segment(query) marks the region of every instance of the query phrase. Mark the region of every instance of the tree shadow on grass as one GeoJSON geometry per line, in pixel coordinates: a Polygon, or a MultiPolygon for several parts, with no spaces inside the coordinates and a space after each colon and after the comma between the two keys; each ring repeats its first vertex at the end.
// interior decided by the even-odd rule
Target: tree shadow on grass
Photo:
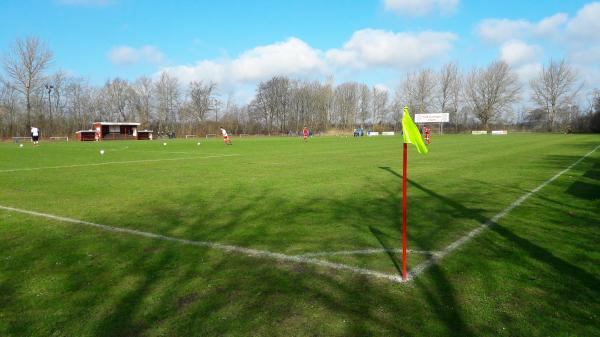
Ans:
{"type": "MultiPolygon", "coordinates": [[[[554,270],[556,274],[571,280],[580,286],[575,290],[568,284],[564,284],[558,287],[565,298],[576,298],[583,302],[590,298],[595,298],[599,295],[600,285],[600,280],[593,274],[580,267],[565,260],[557,256],[547,249],[522,236],[516,234],[507,227],[491,221],[479,212],[480,210],[471,209],[466,207],[452,199],[439,194],[412,180],[407,179],[409,184],[426,193],[430,196],[454,208],[460,217],[476,219],[480,224],[487,224],[491,230],[513,244],[519,249],[527,253],[528,256],[540,262],[554,270]],[[582,293],[582,286],[585,290],[582,293]]],[[[432,283],[441,280],[443,275],[440,275],[441,269],[434,264],[426,273],[432,277],[432,283]]],[[[403,176],[388,168],[381,168],[400,178],[403,176]]],[[[442,293],[448,293],[451,289],[445,289],[442,293]]],[[[420,280],[416,278],[415,283],[420,284],[420,280]]],[[[440,286],[446,285],[441,282],[440,286]]],[[[514,263],[513,259],[510,263],[514,263]]]]}
{"type": "Polygon", "coordinates": [[[587,169],[583,175],[579,180],[574,182],[567,188],[567,192],[575,197],[582,199],[590,200],[594,201],[600,199],[600,161],[596,161],[592,166],[587,169]]]}
{"type": "MultiPolygon", "coordinates": [[[[49,294],[49,301],[68,314],[62,321],[41,317],[33,311],[30,317],[21,317],[21,328],[13,327],[14,335],[27,335],[39,330],[38,320],[51,327],[46,332],[61,331],[73,335],[128,336],[161,334],[186,336],[201,335],[332,335],[355,336],[378,335],[431,335],[443,330],[445,335],[468,331],[450,284],[418,288],[425,296],[414,298],[409,287],[346,272],[333,271],[308,265],[285,263],[149,239],[61,225],[66,233],[79,233],[61,244],[44,242],[19,248],[23,269],[36,270],[34,261],[42,250],[50,256],[68,256],[70,262],[65,268],[51,272],[67,279],[60,290],[49,294]],[[88,250],[99,257],[93,259],[86,256],[88,250]],[[81,323],[76,317],[85,317],[81,323]]],[[[398,195],[391,189],[374,205],[364,204],[364,200],[311,198],[297,206],[265,190],[255,192],[244,204],[232,203],[225,220],[211,235],[211,239],[252,247],[262,234],[285,242],[279,246],[273,241],[262,241],[283,248],[289,239],[263,232],[263,228],[243,228],[254,219],[280,217],[280,209],[299,209],[299,214],[290,214],[290,223],[298,225],[309,215],[323,208],[332,209],[326,216],[332,222],[349,222],[358,217],[373,218],[375,223],[390,216],[395,217],[387,225],[375,227],[359,223],[351,225],[365,234],[354,243],[368,242],[391,246],[398,237],[398,195]],[[279,209],[271,209],[270,205],[278,205],[279,209]],[[237,230],[244,235],[232,235],[237,230]]],[[[149,219],[154,223],[169,222],[166,226],[151,227],[140,224],[136,228],[152,232],[158,229],[163,234],[198,239],[210,232],[210,222],[220,214],[216,208],[195,210],[191,205],[198,201],[190,195],[150,209],[149,219]],[[191,222],[196,228],[187,228],[191,222]]],[[[15,278],[10,286],[0,284],[17,304],[20,300],[11,294],[27,291],[15,278]]],[[[108,213],[107,219],[97,218],[95,222],[111,224],[113,220],[108,213]]],[[[448,282],[442,275],[436,275],[440,283],[448,282]]],[[[233,192],[222,196],[224,200],[235,196],[233,192]]],[[[327,246],[327,240],[320,236],[322,246],[327,246]]],[[[47,310],[57,310],[52,305],[47,310]]]]}
{"type": "Polygon", "coordinates": [[[369,226],[370,231],[372,232],[374,236],[385,250],[390,259],[394,266],[398,274],[398,275],[402,275],[402,270],[401,261],[398,261],[394,252],[393,253],[392,249],[397,248],[388,244],[386,238],[385,239],[386,234],[371,226],[369,226]]]}
{"type": "MultiPolygon", "coordinates": [[[[379,335],[489,335],[473,322],[498,327],[507,321],[480,322],[477,315],[469,315],[468,299],[463,298],[465,290],[457,270],[435,265],[410,284],[398,285],[344,272],[337,272],[307,265],[282,263],[148,239],[77,229],[64,224],[63,232],[78,232],[74,237],[50,242],[44,239],[50,233],[40,233],[41,240],[13,245],[8,239],[0,243],[3,250],[18,255],[19,265],[12,267],[23,272],[11,274],[8,281],[0,281],[0,289],[6,290],[1,305],[24,312],[19,322],[9,323],[9,335],[25,335],[46,334],[126,336],[139,335],[207,336],[214,335],[329,335],[356,336],[379,335]],[[64,290],[44,294],[48,308],[40,308],[35,298],[21,299],[31,283],[39,282],[38,275],[65,277],[64,290]],[[69,260],[62,268],[53,268],[56,255],[69,260]],[[86,262],[88,250],[101,256],[93,263],[86,262]],[[44,314],[61,310],[67,315],[57,318],[44,314]],[[88,289],[87,282],[93,282],[93,290],[88,289]]],[[[289,214],[289,223],[298,226],[324,208],[333,210],[324,216],[331,222],[347,223],[362,236],[351,244],[371,243],[390,248],[399,237],[400,201],[397,184],[377,186],[384,194],[379,200],[309,198],[297,205],[267,189],[253,192],[244,204],[231,203],[226,219],[215,229],[210,222],[222,215],[217,208],[195,209],[194,191],[168,205],[149,209],[148,217],[158,223],[169,222],[159,230],[163,233],[201,239],[205,236],[250,247],[263,236],[271,236],[265,243],[282,250],[291,242],[264,227],[251,228],[252,222],[264,217],[271,219],[284,218],[288,209],[298,209],[298,214],[289,214]],[[357,218],[374,219],[368,222],[351,222],[357,218]]],[[[494,224],[491,230],[536,261],[548,266],[557,273],[565,273],[573,283],[555,285],[561,293],[583,305],[598,296],[598,280],[595,275],[556,256],[552,252],[505,226],[494,224]]],[[[434,203],[451,208],[450,215],[481,223],[487,220],[480,209],[466,207],[454,198],[436,192],[422,184],[409,180],[410,185],[427,195],[429,202],[418,211],[426,211],[434,203]]],[[[515,335],[527,331],[528,319],[522,317],[513,324],[506,323],[515,335]]],[[[472,263],[482,264],[487,278],[500,277],[480,258],[472,263]]],[[[418,246],[426,246],[428,233],[408,237],[418,246]]],[[[222,194],[224,201],[245,193],[222,194]]],[[[538,332],[554,333],[550,328],[538,327],[538,332]]],[[[581,318],[581,324],[592,324],[594,319],[581,318]]],[[[524,260],[515,259],[514,263],[530,267],[524,260]]],[[[395,176],[402,177],[390,168],[383,168],[395,176]]],[[[314,248],[328,247],[328,242],[323,242],[314,248]]],[[[399,273],[398,260],[390,256],[399,273]]],[[[501,252],[506,248],[491,242],[501,252]]],[[[111,217],[96,221],[110,223],[111,217]]],[[[500,298],[493,304],[505,304],[500,298]]],[[[316,235],[322,242],[328,238],[316,235]]]]}
{"type": "MultiPolygon", "coordinates": [[[[431,196],[455,208],[462,217],[470,217],[476,220],[481,224],[487,223],[490,228],[513,242],[523,249],[529,252],[531,256],[552,266],[560,273],[565,273],[572,275],[581,280],[583,284],[589,287],[593,282],[592,281],[598,282],[595,276],[576,266],[556,257],[546,249],[529,241],[513,233],[508,229],[494,222],[484,216],[477,210],[472,210],[453,200],[437,193],[410,179],[407,179],[408,183],[431,196]]],[[[400,177],[402,176],[390,170],[396,175],[400,177]]]]}

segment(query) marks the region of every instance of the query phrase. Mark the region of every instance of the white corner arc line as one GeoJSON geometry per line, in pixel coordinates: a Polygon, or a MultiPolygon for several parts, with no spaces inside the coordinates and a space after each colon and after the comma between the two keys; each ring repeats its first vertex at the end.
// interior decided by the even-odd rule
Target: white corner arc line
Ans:
{"type": "MultiPolygon", "coordinates": [[[[325,256],[348,255],[365,255],[383,253],[402,253],[402,248],[364,248],[366,249],[348,250],[326,252],[304,253],[306,254],[294,255],[300,257],[320,257],[325,256]]],[[[414,250],[408,249],[407,253],[427,255],[434,256],[439,253],[435,251],[430,251],[414,250]]]]}
{"type": "Polygon", "coordinates": [[[486,229],[494,224],[534,194],[570,170],[596,151],[600,146],[599,145],[567,167],[550,178],[529,192],[523,195],[489,220],[469,232],[457,240],[450,244],[431,258],[423,262],[411,269],[408,273],[408,280],[410,280],[417,276],[427,269],[427,268],[441,260],[455,250],[459,248],[477,236],[486,229]]]}
{"type": "Polygon", "coordinates": [[[110,165],[121,164],[144,163],[149,162],[172,161],[184,160],[203,159],[220,158],[224,157],[239,156],[239,154],[224,154],[222,155],[199,156],[193,157],[167,158],[159,159],[129,160],[131,161],[116,161],[96,163],[82,164],[51,166],[46,167],[26,168],[10,169],[0,170],[0,173],[11,172],[40,170],[51,169],[74,168],[82,167],[95,166],[110,165]]]}
{"type": "Polygon", "coordinates": [[[240,254],[258,258],[265,258],[287,262],[308,264],[327,268],[335,270],[341,270],[400,283],[405,282],[399,275],[388,274],[363,268],[355,267],[343,264],[330,262],[309,257],[293,256],[274,252],[212,242],[206,241],[199,241],[177,238],[149,232],[106,225],[44,213],[5,206],[0,205],[0,209],[2,210],[46,218],[58,221],[88,226],[92,227],[105,231],[117,233],[121,233],[189,245],[206,247],[216,249],[227,252],[240,254]]]}

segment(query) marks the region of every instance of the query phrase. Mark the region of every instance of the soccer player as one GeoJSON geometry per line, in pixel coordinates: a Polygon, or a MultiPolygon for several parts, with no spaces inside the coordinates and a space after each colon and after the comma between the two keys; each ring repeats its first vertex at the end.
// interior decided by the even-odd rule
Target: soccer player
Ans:
{"type": "Polygon", "coordinates": [[[39,129],[36,127],[32,126],[31,129],[31,135],[32,141],[34,145],[38,145],[39,141],[39,129]]]}
{"type": "Polygon", "coordinates": [[[223,136],[224,143],[227,145],[232,145],[231,141],[228,135],[226,130],[222,127],[220,127],[221,132],[223,136]]]}
{"type": "Polygon", "coordinates": [[[307,142],[307,140],[309,133],[307,127],[304,127],[303,130],[303,134],[304,142],[307,142]]]}
{"type": "Polygon", "coordinates": [[[424,128],[425,138],[426,142],[427,140],[427,144],[430,144],[431,143],[430,132],[428,128],[428,127],[425,126],[424,128]]]}
{"type": "Polygon", "coordinates": [[[101,129],[100,127],[96,127],[95,134],[95,141],[99,141],[101,137],[101,129]]]}

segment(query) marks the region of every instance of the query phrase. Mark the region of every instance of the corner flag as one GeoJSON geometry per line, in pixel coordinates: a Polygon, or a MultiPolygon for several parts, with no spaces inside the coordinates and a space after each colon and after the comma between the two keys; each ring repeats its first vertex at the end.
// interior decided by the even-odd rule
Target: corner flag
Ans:
{"type": "Polygon", "coordinates": [[[423,141],[421,134],[409,115],[408,106],[405,106],[403,112],[402,124],[403,138],[403,143],[410,143],[416,145],[417,151],[421,154],[427,154],[428,150],[426,146],[423,141]]]}
{"type": "Polygon", "coordinates": [[[406,227],[407,219],[407,165],[408,155],[407,144],[409,143],[413,144],[417,147],[417,151],[422,154],[427,154],[428,150],[423,141],[421,134],[412,120],[409,114],[408,107],[405,106],[402,120],[403,142],[403,163],[402,186],[402,278],[405,282],[408,278],[407,267],[407,231],[406,227]]]}

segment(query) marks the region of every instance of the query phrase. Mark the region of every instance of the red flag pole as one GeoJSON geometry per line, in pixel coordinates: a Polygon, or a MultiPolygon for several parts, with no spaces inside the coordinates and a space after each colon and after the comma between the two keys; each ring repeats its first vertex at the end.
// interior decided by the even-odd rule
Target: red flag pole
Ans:
{"type": "Polygon", "coordinates": [[[403,150],[403,172],[402,176],[403,180],[402,187],[402,238],[403,242],[402,255],[402,279],[406,282],[407,276],[406,263],[407,247],[406,232],[407,196],[406,190],[407,188],[407,143],[404,143],[403,150]]]}

